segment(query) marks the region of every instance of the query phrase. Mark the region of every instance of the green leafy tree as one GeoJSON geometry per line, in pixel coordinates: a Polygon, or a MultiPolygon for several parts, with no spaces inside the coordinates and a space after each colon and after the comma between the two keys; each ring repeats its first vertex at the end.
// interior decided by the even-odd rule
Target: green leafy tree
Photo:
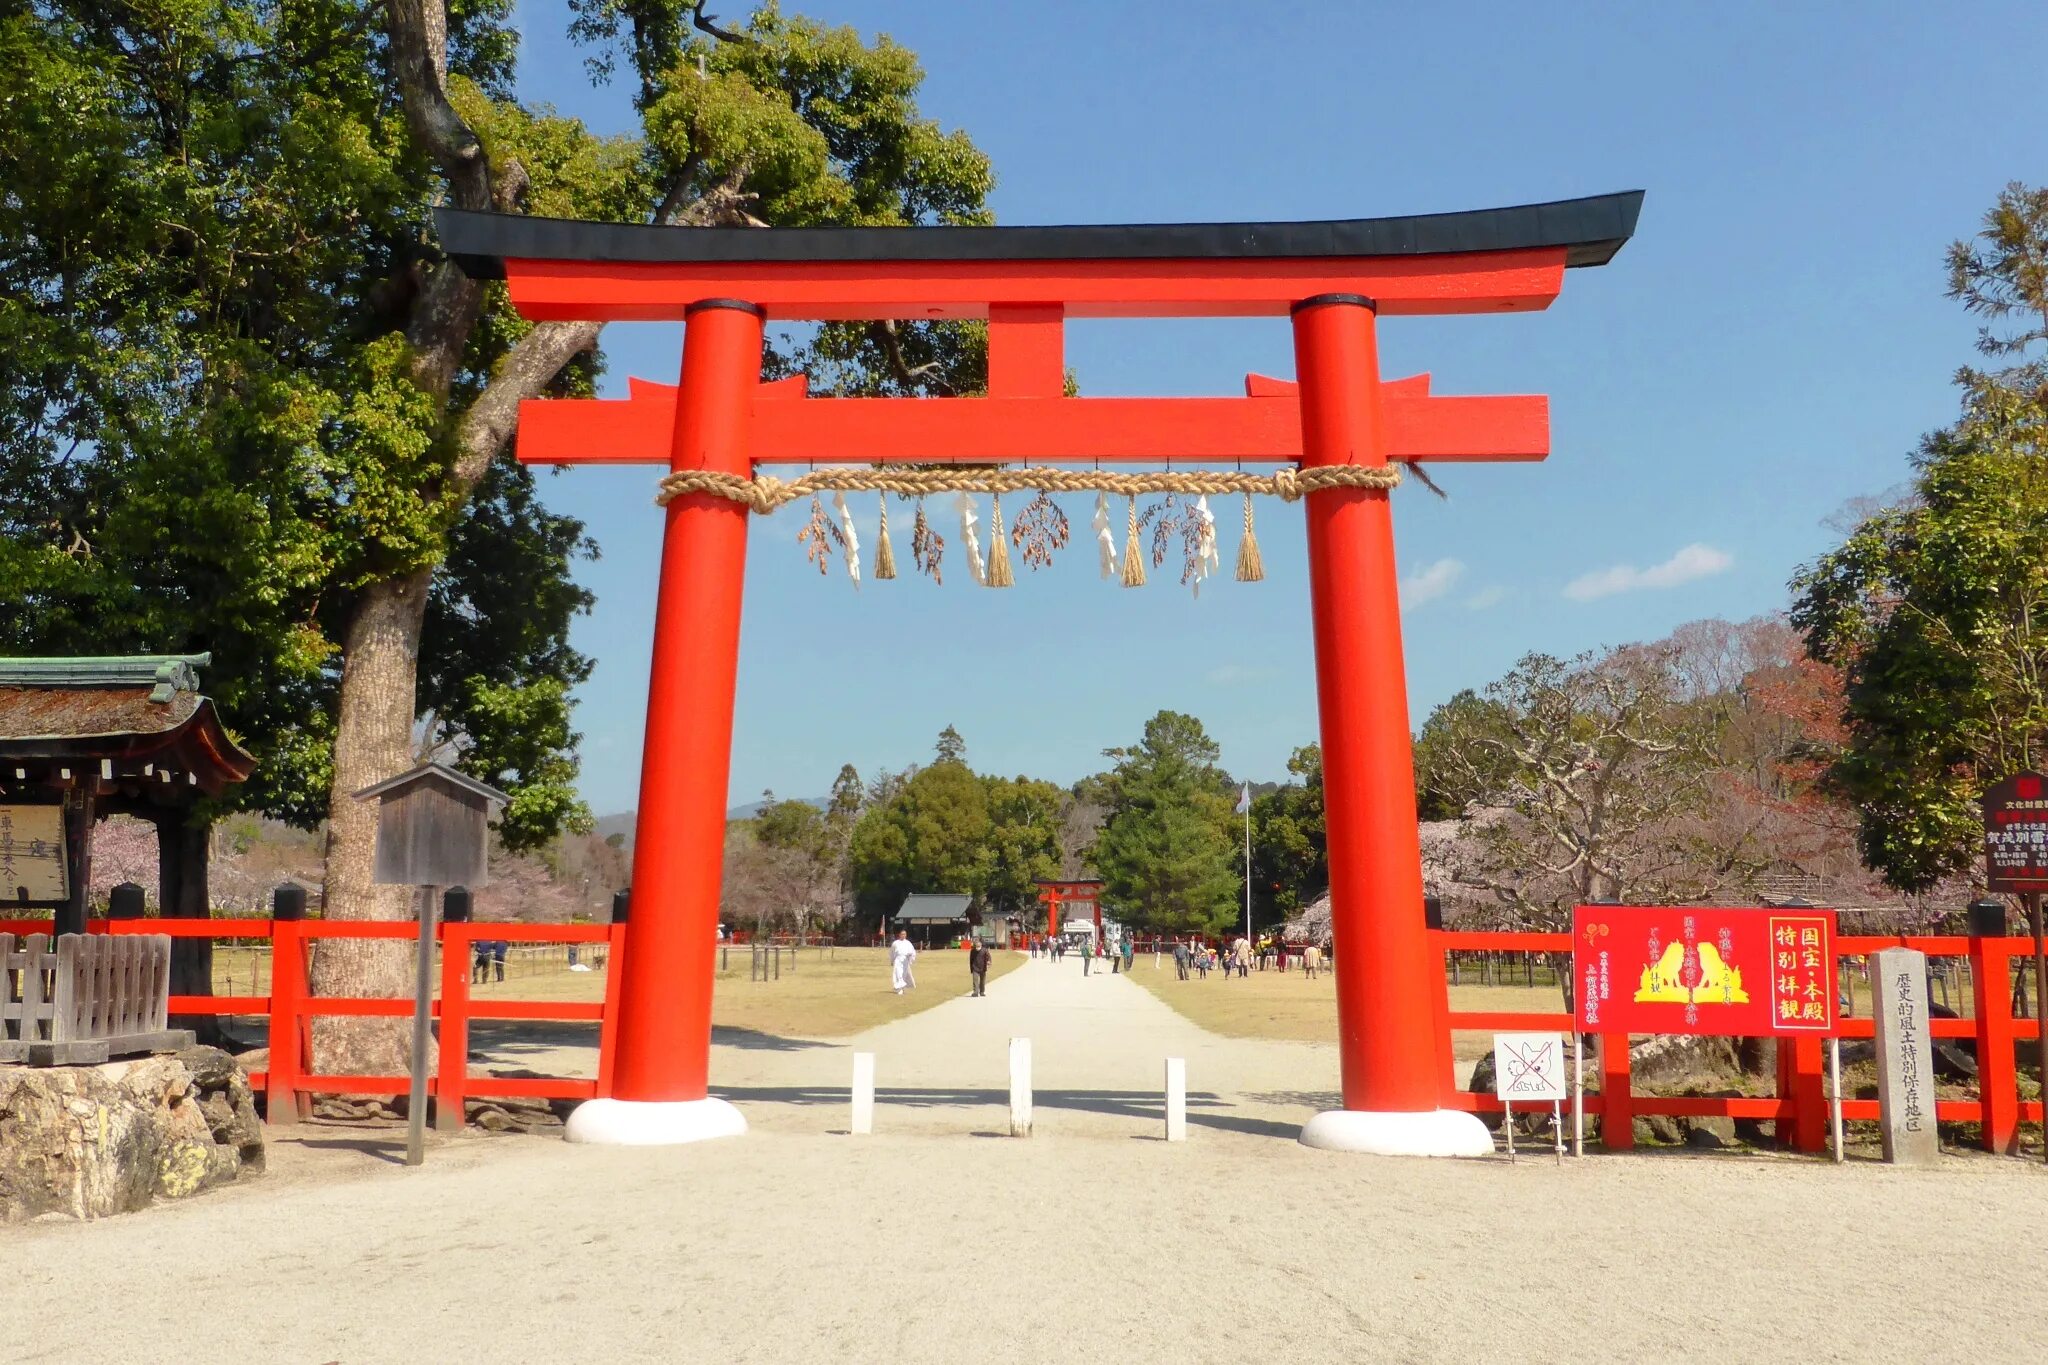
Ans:
{"type": "Polygon", "coordinates": [[[858,914],[862,922],[880,924],[884,916],[895,913],[905,895],[914,892],[954,892],[972,895],[978,891],[990,827],[987,790],[982,780],[962,762],[939,762],[912,775],[894,797],[867,810],[853,828],[850,859],[858,914]]]}
{"type": "Polygon", "coordinates": [[[1063,818],[1071,798],[1053,783],[1019,776],[1011,779],[984,778],[990,825],[976,879],[976,890],[985,910],[1001,916],[1024,915],[1036,902],[1036,880],[1058,878],[1061,872],[1063,818]]]}
{"type": "Polygon", "coordinates": [[[1286,767],[1295,780],[1254,796],[1251,806],[1252,846],[1252,897],[1257,924],[1270,925],[1319,897],[1328,887],[1327,841],[1320,745],[1312,743],[1294,750],[1286,767]]]}
{"type": "Polygon", "coordinates": [[[1977,239],[1950,248],[1950,294],[1980,316],[2018,322],[2011,333],[1982,332],[1979,350],[2016,363],[1996,371],[1960,370],[1964,412],[1956,425],[1927,437],[1915,455],[1911,497],[1867,516],[1841,545],[1795,578],[1794,623],[1806,631],[1812,657],[1843,671],[1848,740],[1829,776],[1859,809],[1859,848],[1870,867],[1901,891],[1925,891],[1951,876],[1975,877],[1981,830],[1977,802],[1982,789],[2012,772],[2048,762],[2048,359],[2048,193],[2013,185],[2001,196],[1977,239]]]}
{"type": "Polygon", "coordinates": [[[1142,928],[1165,932],[1214,931],[1232,924],[1241,911],[1242,877],[1232,811],[1234,789],[1216,762],[1220,751],[1195,717],[1164,710],[1146,722],[1143,738],[1135,746],[1104,751],[1116,764],[1099,793],[1107,797],[1107,814],[1091,856],[1104,882],[1104,897],[1122,918],[1142,928]]]}
{"type": "MultiPolygon", "coordinates": [[[[213,648],[230,718],[264,750],[263,784],[251,798],[298,821],[327,818],[326,912],[335,917],[403,917],[408,897],[371,880],[372,816],[350,793],[409,764],[421,718],[480,776],[535,792],[508,813],[506,837],[522,842],[579,819],[565,697],[581,667],[554,626],[581,606],[560,569],[583,548],[580,529],[540,512],[527,473],[501,466],[524,397],[590,391],[599,329],[592,323],[527,324],[508,309],[503,287],[471,279],[433,247],[432,205],[683,225],[986,222],[987,158],[917,111],[918,63],[903,47],[761,8],[743,27],[723,29],[680,0],[583,0],[573,27],[600,76],[629,71],[641,127],[618,138],[514,99],[510,1],[206,0],[180,7],[40,2],[0,13],[0,158],[10,169],[0,208],[0,511],[7,519],[0,591],[31,604],[33,648],[213,648]],[[521,583],[488,544],[508,527],[548,583],[521,583]],[[427,642],[428,621],[491,626],[443,646],[427,642]],[[509,640],[484,610],[511,611],[536,623],[509,640]],[[464,528],[479,507],[502,525],[464,528]]],[[[836,326],[768,357],[771,373],[808,365],[827,388],[960,393],[979,384],[986,339],[970,326],[836,326]]],[[[322,994],[403,993],[405,954],[368,942],[326,946],[313,965],[322,994]]],[[[402,1031],[375,1022],[322,1028],[317,1066],[380,1073],[402,1065],[402,1031]]]]}

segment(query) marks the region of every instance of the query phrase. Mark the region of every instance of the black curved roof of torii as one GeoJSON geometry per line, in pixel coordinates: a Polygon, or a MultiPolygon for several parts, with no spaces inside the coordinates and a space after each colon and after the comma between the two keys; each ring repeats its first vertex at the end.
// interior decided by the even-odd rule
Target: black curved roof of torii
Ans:
{"type": "Polygon", "coordinates": [[[715,228],[595,222],[440,208],[433,213],[441,245],[474,278],[502,278],[505,259],[574,260],[616,264],[783,262],[895,262],[1363,257],[1450,254],[1564,247],[1568,267],[1606,264],[1634,232],[1643,197],[1642,190],[1593,197],[1473,211],[1380,218],[1262,223],[1018,226],[715,228]]]}

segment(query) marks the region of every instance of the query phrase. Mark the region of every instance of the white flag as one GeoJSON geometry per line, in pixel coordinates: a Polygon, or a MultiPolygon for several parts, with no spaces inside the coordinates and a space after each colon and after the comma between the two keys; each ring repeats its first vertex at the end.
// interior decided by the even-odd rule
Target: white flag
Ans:
{"type": "Polygon", "coordinates": [[[1240,798],[1235,808],[1235,812],[1239,814],[1248,814],[1252,800],[1248,781],[1242,787],[1240,798]]]}

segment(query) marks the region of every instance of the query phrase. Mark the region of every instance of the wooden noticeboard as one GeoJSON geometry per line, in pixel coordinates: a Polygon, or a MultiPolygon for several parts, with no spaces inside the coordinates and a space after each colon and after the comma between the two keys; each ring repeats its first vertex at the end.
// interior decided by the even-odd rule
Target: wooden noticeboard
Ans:
{"type": "Polygon", "coordinates": [[[70,893],[63,807],[53,804],[32,805],[0,805],[0,901],[21,905],[59,905],[68,901],[70,893]]]}

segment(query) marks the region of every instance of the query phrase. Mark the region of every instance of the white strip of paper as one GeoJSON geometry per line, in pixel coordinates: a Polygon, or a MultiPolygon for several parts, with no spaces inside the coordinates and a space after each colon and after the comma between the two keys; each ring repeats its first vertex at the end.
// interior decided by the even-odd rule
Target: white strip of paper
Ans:
{"type": "Polygon", "coordinates": [[[841,520],[844,537],[844,558],[848,574],[854,588],[858,591],[861,580],[859,539],[853,516],[847,503],[843,491],[836,491],[834,497],[834,506],[841,520]]]}
{"type": "Polygon", "coordinates": [[[957,504],[961,518],[962,539],[971,576],[978,585],[987,586],[986,569],[977,533],[978,517],[973,501],[966,492],[957,494],[957,504]]]}
{"type": "Polygon", "coordinates": [[[1215,518],[1208,505],[1206,495],[1201,495],[1195,502],[1192,513],[1199,525],[1198,557],[1191,583],[1193,594],[1198,599],[1203,580],[1220,569],[1220,556],[1218,552],[1215,531],[1215,518]]]}
{"type": "Polygon", "coordinates": [[[1098,542],[1101,576],[1106,580],[1116,575],[1116,548],[1111,527],[1108,497],[1107,492],[1099,492],[1091,524],[1098,542]]]}

